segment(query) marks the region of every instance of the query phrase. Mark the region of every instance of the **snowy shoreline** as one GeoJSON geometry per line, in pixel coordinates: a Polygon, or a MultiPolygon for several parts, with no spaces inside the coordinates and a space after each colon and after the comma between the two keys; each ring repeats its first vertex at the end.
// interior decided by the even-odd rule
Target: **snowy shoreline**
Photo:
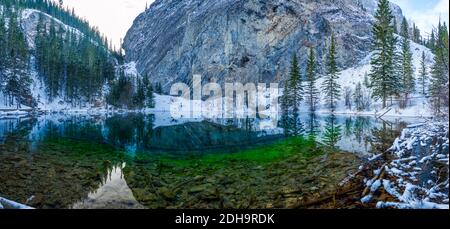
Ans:
{"type": "MultiPolygon", "coordinates": [[[[50,110],[35,110],[21,109],[17,110],[9,109],[0,109],[0,118],[10,118],[15,116],[44,115],[57,113],[60,114],[65,114],[69,115],[74,114],[97,115],[106,114],[115,114],[138,113],[143,114],[164,113],[162,112],[170,113],[170,110],[164,109],[139,109],[134,110],[128,109],[106,109],[102,108],[100,109],[94,108],[92,109],[72,109],[50,110]]],[[[345,116],[362,117],[393,118],[418,118],[429,119],[435,117],[432,115],[420,115],[388,114],[384,115],[380,117],[378,113],[368,112],[334,112],[320,111],[315,114],[322,115],[332,115],[345,116]]],[[[304,114],[308,114],[311,112],[299,112],[304,114]]]]}
{"type": "MultiPolygon", "coordinates": [[[[191,102],[200,108],[192,108],[195,110],[200,109],[208,113],[212,109],[205,109],[206,102],[192,101],[187,101],[181,98],[168,95],[164,95],[154,94],[155,98],[155,108],[131,109],[127,109],[115,108],[111,106],[89,107],[83,107],[81,108],[73,107],[67,104],[59,104],[56,102],[34,109],[26,107],[19,109],[0,107],[0,118],[4,117],[32,115],[61,114],[65,114],[69,115],[74,114],[99,115],[106,114],[117,114],[134,113],[147,114],[160,113],[164,112],[169,113],[173,112],[182,115],[187,115],[191,111],[185,109],[185,106],[190,106],[191,102]]],[[[322,108],[314,112],[319,115],[357,116],[362,117],[391,118],[412,118],[416,119],[421,118],[427,119],[435,117],[431,112],[418,112],[417,106],[409,110],[398,110],[394,108],[379,109],[364,111],[356,111],[342,108],[332,112],[328,109],[322,108]]],[[[225,111],[219,112],[215,109],[213,109],[216,114],[213,114],[219,118],[225,114],[225,111]]],[[[269,114],[276,114],[277,110],[271,111],[270,109],[269,114]]],[[[310,114],[311,112],[307,111],[301,112],[301,114],[310,114]]],[[[300,110],[307,110],[305,107],[300,110]]],[[[280,106],[277,111],[281,111],[280,106]]]]}
{"type": "Polygon", "coordinates": [[[373,171],[374,177],[370,179],[366,179],[365,184],[367,191],[361,201],[363,203],[376,203],[377,208],[421,209],[449,209],[449,203],[448,194],[449,188],[448,172],[449,166],[449,141],[448,137],[449,129],[449,124],[447,120],[442,122],[433,122],[421,123],[407,126],[402,132],[401,136],[396,139],[387,153],[388,160],[379,162],[379,166],[373,171]],[[382,196],[390,195],[391,199],[382,196]]]}

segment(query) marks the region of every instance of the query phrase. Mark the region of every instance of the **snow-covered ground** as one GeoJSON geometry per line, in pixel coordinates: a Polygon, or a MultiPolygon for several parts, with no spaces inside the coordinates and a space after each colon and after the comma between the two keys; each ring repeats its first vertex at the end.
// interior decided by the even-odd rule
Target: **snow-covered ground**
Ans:
{"type": "MultiPolygon", "coordinates": [[[[434,56],[430,50],[426,47],[413,42],[411,42],[411,51],[413,54],[413,64],[415,72],[416,84],[416,93],[410,96],[412,97],[411,104],[405,109],[400,109],[395,101],[394,104],[391,108],[382,109],[381,101],[377,101],[373,99],[370,108],[364,111],[358,111],[355,109],[350,110],[346,108],[344,99],[341,99],[338,103],[335,113],[340,114],[348,114],[384,116],[399,117],[432,117],[433,113],[427,99],[419,93],[421,89],[418,81],[421,57],[424,51],[426,58],[425,62],[428,68],[432,65],[434,56]]],[[[354,67],[346,69],[340,72],[340,76],[338,82],[341,87],[341,94],[343,94],[346,87],[347,87],[354,91],[358,83],[361,83],[363,90],[367,93],[371,91],[364,87],[365,76],[369,74],[371,69],[370,58],[371,60],[372,52],[358,64],[354,67]]],[[[321,102],[318,113],[330,113],[329,109],[321,102]]],[[[320,78],[317,82],[317,88],[320,89],[324,79],[320,78]]],[[[321,95],[321,101],[325,101],[324,95],[321,95]]],[[[308,109],[305,104],[304,109],[308,109]]]]}
{"type": "Polygon", "coordinates": [[[378,199],[376,205],[378,208],[445,209],[449,209],[449,201],[448,197],[449,191],[449,124],[447,120],[446,122],[435,122],[421,123],[409,126],[403,131],[401,136],[397,138],[389,150],[389,154],[393,159],[384,163],[383,165],[374,171],[375,177],[366,181],[366,185],[371,192],[360,200],[365,204],[374,201],[374,196],[380,195],[380,192],[384,191],[395,199],[395,201],[390,200],[378,199]]]}
{"type": "Polygon", "coordinates": [[[23,29],[27,39],[28,47],[31,49],[35,49],[35,45],[36,27],[38,23],[39,19],[39,16],[43,18],[44,21],[48,21],[52,20],[53,21],[59,26],[61,26],[64,31],[69,31],[75,33],[75,34],[80,37],[84,34],[77,29],[72,27],[65,24],[56,18],[55,18],[50,15],[38,10],[32,9],[24,9],[23,11],[22,9],[21,20],[21,25],[23,29]]]}
{"type": "MultiPolygon", "coordinates": [[[[77,113],[80,110],[89,110],[93,108],[93,105],[89,104],[83,105],[81,107],[73,107],[72,105],[65,102],[59,97],[50,99],[47,95],[46,90],[46,86],[40,78],[36,69],[36,61],[32,51],[35,49],[35,39],[37,32],[37,27],[40,16],[44,22],[49,24],[52,20],[56,25],[60,26],[65,31],[70,31],[76,34],[80,37],[85,35],[78,30],[65,24],[52,16],[35,9],[22,9],[20,17],[20,24],[26,38],[27,44],[31,54],[30,59],[28,72],[32,81],[31,86],[31,92],[34,99],[38,102],[37,107],[38,109],[51,112],[56,111],[72,110],[77,113]]],[[[6,95],[0,92],[0,116],[22,115],[27,113],[27,111],[31,109],[21,104],[19,111],[11,111],[17,109],[17,105],[6,103],[6,95]]]]}

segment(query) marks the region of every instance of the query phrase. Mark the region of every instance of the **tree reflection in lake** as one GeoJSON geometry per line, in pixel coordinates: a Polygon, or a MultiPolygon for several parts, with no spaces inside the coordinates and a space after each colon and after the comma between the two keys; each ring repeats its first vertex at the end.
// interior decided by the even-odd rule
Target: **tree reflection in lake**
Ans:
{"type": "Polygon", "coordinates": [[[326,119],[325,130],[322,139],[323,139],[323,143],[332,151],[333,151],[337,150],[336,146],[338,142],[341,138],[341,125],[338,125],[336,115],[332,115],[327,118],[326,119]]]}
{"type": "Polygon", "coordinates": [[[363,153],[370,153],[372,148],[379,150],[372,142],[384,142],[388,145],[392,143],[392,136],[397,136],[397,129],[402,129],[402,124],[394,119],[390,123],[370,117],[324,116],[316,114],[302,113],[297,115],[283,116],[277,125],[272,126],[264,124],[264,129],[260,129],[264,120],[252,118],[240,119],[183,120],[168,120],[165,115],[156,113],[148,115],[140,114],[125,114],[109,116],[63,115],[51,115],[32,118],[0,120],[0,142],[7,135],[12,133],[26,137],[34,146],[45,139],[54,138],[84,140],[96,143],[108,144],[131,153],[142,152],[161,153],[191,151],[230,151],[245,147],[269,143],[280,138],[292,136],[314,137],[332,148],[338,148],[343,151],[363,153]]]}
{"type": "MultiPolygon", "coordinates": [[[[165,113],[148,115],[140,114],[102,115],[98,116],[76,115],[71,116],[55,114],[32,118],[10,119],[0,119],[0,193],[20,202],[43,208],[53,208],[70,207],[77,202],[81,202],[80,206],[95,206],[91,202],[115,193],[110,193],[119,183],[127,204],[134,201],[126,185],[130,185],[131,191],[140,203],[147,202],[163,207],[178,197],[168,187],[183,189],[190,178],[196,186],[186,190],[186,198],[192,197],[192,193],[199,194],[206,201],[219,198],[214,185],[218,182],[225,188],[219,193],[241,197],[240,192],[257,193],[250,198],[267,198],[263,194],[270,190],[276,192],[280,188],[273,185],[283,183],[294,190],[286,190],[287,194],[298,190],[296,185],[302,184],[298,177],[299,172],[309,176],[311,171],[319,171],[329,169],[330,174],[340,173],[337,179],[344,175],[345,169],[354,167],[354,156],[334,155],[333,159],[342,160],[344,167],[317,167],[301,157],[262,169],[253,162],[260,159],[260,155],[269,157],[280,152],[284,148],[276,148],[249,156],[241,155],[247,161],[242,164],[240,158],[227,161],[233,166],[226,170],[230,164],[221,164],[221,158],[246,148],[253,149],[284,138],[283,132],[288,136],[303,136],[309,143],[320,140],[334,150],[365,154],[385,150],[405,125],[399,121],[384,122],[370,117],[323,116],[314,114],[301,114],[283,117],[277,126],[262,130],[260,123],[268,120],[252,119],[172,120],[165,113]],[[195,171],[196,160],[187,165],[183,158],[197,157],[200,151],[210,156],[203,162],[205,175],[195,171]],[[258,185],[266,178],[272,182],[266,182],[268,189],[258,189],[258,185]],[[115,166],[125,164],[124,177],[115,166]],[[236,181],[233,189],[229,189],[230,177],[236,181]],[[213,173],[211,177],[205,177],[206,173],[213,173]],[[154,158],[165,156],[163,161],[154,158]],[[186,171],[191,172],[186,180],[186,171]],[[162,203],[154,203],[155,198],[162,203]],[[172,183],[167,184],[169,178],[172,183]],[[236,182],[243,178],[243,182],[236,182]]],[[[315,190],[321,187],[319,182],[312,177],[317,182],[310,188],[315,190]]],[[[234,200],[230,199],[220,203],[225,206],[234,200]]],[[[186,202],[176,202],[182,206],[188,206],[186,202]]],[[[292,142],[289,147],[295,148],[296,142],[292,142]]],[[[247,202],[240,207],[249,207],[247,202]]],[[[109,200],[104,203],[111,207],[109,200]]],[[[302,148],[309,152],[315,150],[302,148]]]]}
{"type": "Polygon", "coordinates": [[[144,149],[150,147],[152,144],[151,140],[153,136],[154,132],[154,122],[155,118],[154,115],[132,114],[124,116],[114,116],[109,118],[105,120],[105,129],[107,141],[111,144],[125,148],[129,152],[135,153],[138,149],[144,149]]]}
{"type": "Polygon", "coordinates": [[[364,139],[364,132],[368,129],[370,129],[370,119],[366,117],[356,117],[356,118],[353,125],[353,133],[355,136],[358,143],[362,143],[364,139]]]}
{"type": "Polygon", "coordinates": [[[285,136],[287,137],[296,136],[303,136],[305,132],[303,124],[298,113],[295,113],[291,115],[283,115],[280,122],[280,127],[283,128],[285,136]]]}
{"type": "Polygon", "coordinates": [[[347,138],[348,137],[354,133],[352,133],[353,131],[353,117],[346,117],[345,119],[344,130],[344,134],[347,138]]]}
{"type": "Polygon", "coordinates": [[[394,124],[384,120],[380,120],[381,124],[381,125],[378,126],[371,129],[372,135],[371,144],[373,151],[378,152],[384,152],[388,150],[392,145],[393,141],[401,134],[401,130],[405,128],[407,124],[403,123],[400,123],[397,125],[394,124]]]}
{"type": "Polygon", "coordinates": [[[306,130],[307,130],[306,132],[308,136],[317,136],[320,132],[320,123],[316,114],[314,113],[310,113],[308,116],[308,118],[306,130]]]}

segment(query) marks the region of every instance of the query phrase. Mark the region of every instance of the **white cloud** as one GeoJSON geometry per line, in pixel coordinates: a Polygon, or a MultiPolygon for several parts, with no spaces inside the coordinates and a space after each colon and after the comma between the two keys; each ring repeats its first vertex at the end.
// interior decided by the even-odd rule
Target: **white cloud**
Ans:
{"type": "Polygon", "coordinates": [[[91,25],[98,27],[101,33],[103,33],[118,47],[120,43],[120,39],[124,38],[126,33],[131,26],[134,19],[145,10],[146,2],[149,6],[154,0],[64,0],[64,5],[74,8],[77,15],[87,19],[91,25]]]}
{"type": "MultiPolygon", "coordinates": [[[[112,39],[113,43],[118,46],[121,38],[124,38],[127,31],[131,26],[133,21],[138,15],[144,11],[146,4],[150,5],[154,0],[64,0],[64,4],[70,7],[74,7],[77,14],[89,20],[90,24],[99,28],[100,32],[106,34],[108,38],[112,39]]],[[[428,9],[418,9],[417,5],[414,0],[390,0],[398,4],[403,9],[404,13],[408,19],[412,19],[416,24],[425,34],[430,32],[432,27],[436,25],[439,19],[439,17],[448,24],[449,6],[448,0],[438,0],[438,3],[433,6],[426,4],[432,4],[432,0],[426,3],[422,2],[420,3],[428,9]]],[[[419,2],[424,0],[415,0],[419,2]]]]}
{"type": "Polygon", "coordinates": [[[416,24],[422,32],[422,35],[426,36],[430,33],[432,28],[436,26],[439,20],[440,19],[448,24],[449,20],[449,4],[448,0],[440,0],[436,2],[434,6],[426,4],[432,4],[432,1],[426,2],[422,2],[419,8],[414,1],[408,0],[390,0],[399,5],[402,9],[405,16],[409,19],[415,22],[416,24]]]}

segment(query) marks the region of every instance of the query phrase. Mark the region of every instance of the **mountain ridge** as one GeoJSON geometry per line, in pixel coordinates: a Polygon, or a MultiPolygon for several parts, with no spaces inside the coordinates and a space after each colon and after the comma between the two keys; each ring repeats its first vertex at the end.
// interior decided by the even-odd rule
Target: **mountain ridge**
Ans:
{"type": "Polygon", "coordinates": [[[104,100],[105,94],[104,86],[108,80],[115,78],[114,67],[118,64],[114,51],[109,50],[107,39],[101,36],[98,30],[90,27],[88,23],[77,17],[73,11],[70,12],[44,0],[38,0],[34,2],[11,1],[0,1],[0,16],[6,33],[1,35],[0,39],[7,39],[7,42],[3,43],[0,51],[13,48],[11,45],[21,44],[27,50],[20,62],[24,62],[20,66],[9,57],[0,63],[0,88],[2,92],[0,96],[0,109],[11,109],[15,108],[28,109],[36,108],[45,110],[49,107],[91,106],[104,100]],[[11,19],[17,21],[18,38],[12,38],[10,29],[11,19]]]}
{"type": "MultiPolygon", "coordinates": [[[[323,64],[331,33],[335,33],[339,49],[337,62],[341,69],[350,68],[370,52],[370,35],[373,18],[367,9],[373,12],[373,0],[355,1],[357,0],[317,1],[296,0],[292,1],[279,0],[261,1],[206,1],[192,0],[188,1],[156,0],[149,9],[137,17],[124,40],[125,57],[127,61],[135,61],[139,73],[149,76],[153,81],[162,83],[166,92],[173,83],[178,82],[190,83],[191,74],[202,74],[205,80],[215,80],[219,82],[229,81],[246,83],[251,82],[283,82],[288,72],[290,60],[295,52],[300,59],[301,69],[305,67],[308,48],[315,47],[318,61],[319,72],[324,72],[323,64]]],[[[403,17],[400,7],[392,4],[396,17],[403,17]]]]}

